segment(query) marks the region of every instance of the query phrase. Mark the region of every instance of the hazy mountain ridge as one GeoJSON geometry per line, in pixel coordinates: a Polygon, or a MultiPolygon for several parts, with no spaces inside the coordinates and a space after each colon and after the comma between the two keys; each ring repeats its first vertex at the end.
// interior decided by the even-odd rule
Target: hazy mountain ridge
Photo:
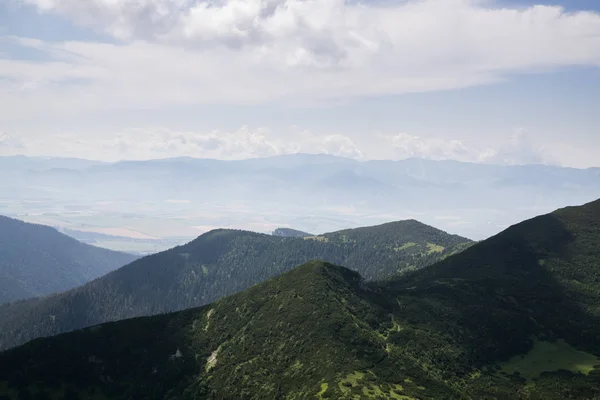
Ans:
{"type": "Polygon", "coordinates": [[[96,165],[106,164],[105,162],[93,160],[88,160],[77,158],[51,157],[34,157],[24,156],[0,156],[0,169],[14,169],[21,170],[40,171],[56,169],[68,169],[77,170],[87,168],[96,165]]]}
{"type": "Polygon", "coordinates": [[[535,165],[511,166],[411,159],[396,161],[362,161],[323,155],[315,156],[299,154],[274,157],[231,161],[186,158],[110,163],[96,163],[83,167],[77,165],[71,169],[53,168],[45,161],[46,168],[3,167],[0,159],[0,205],[8,215],[76,230],[82,228],[115,228],[124,226],[156,238],[195,237],[200,233],[218,227],[236,227],[268,233],[279,226],[290,226],[303,231],[317,233],[410,218],[476,239],[489,237],[513,223],[570,204],[581,204],[600,197],[600,169],[577,169],[535,165]]]}
{"type": "Polygon", "coordinates": [[[137,257],[124,253],[120,253],[83,244],[70,237],[60,233],[51,227],[27,223],[9,218],[0,216],[0,303],[32,297],[47,295],[76,287],[94,279],[133,261],[137,257]]]}
{"type": "Polygon", "coordinates": [[[524,222],[434,265],[386,283],[365,283],[355,271],[314,261],[242,292],[204,307],[156,317],[129,320],[36,341],[0,354],[0,391],[13,398],[23,390],[46,391],[60,382],[65,385],[52,393],[60,395],[68,388],[72,396],[102,395],[110,399],[138,398],[157,399],[299,399],[484,399],[528,400],[598,399],[600,395],[600,345],[599,278],[600,200],[581,207],[568,208],[524,222]]]}
{"type": "Polygon", "coordinates": [[[345,265],[360,272],[368,279],[385,279],[401,271],[426,266],[448,255],[462,250],[473,242],[456,235],[451,235],[416,221],[400,221],[377,226],[348,230],[305,238],[280,237],[239,230],[214,230],[183,246],[143,258],[86,285],[58,295],[11,304],[0,308],[0,348],[5,348],[20,344],[36,337],[55,334],[104,322],[183,309],[205,304],[248,288],[310,260],[319,259],[345,265]]]}

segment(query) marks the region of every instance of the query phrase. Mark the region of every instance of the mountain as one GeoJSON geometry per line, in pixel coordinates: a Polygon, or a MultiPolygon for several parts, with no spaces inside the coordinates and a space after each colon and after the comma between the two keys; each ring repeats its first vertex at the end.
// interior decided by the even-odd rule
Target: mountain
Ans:
{"type": "Polygon", "coordinates": [[[171,399],[462,399],[551,400],[600,398],[600,250],[600,200],[580,207],[573,207],[525,221],[436,264],[386,282],[365,282],[357,272],[325,263],[313,261],[245,291],[203,307],[175,313],[111,323],[36,341],[0,354],[0,392],[9,400],[34,395],[38,398],[171,399]]]}
{"type": "Polygon", "coordinates": [[[413,218],[427,224],[477,240],[487,238],[516,223],[570,204],[581,204],[600,197],[600,168],[580,169],[538,165],[509,166],[418,159],[361,161],[333,156],[298,154],[245,160],[223,160],[184,158],[106,163],[50,159],[0,158],[0,213],[10,216],[26,215],[28,221],[80,231],[103,233],[118,236],[97,243],[113,249],[131,252],[169,249],[172,243],[183,244],[203,232],[219,227],[235,227],[267,233],[281,226],[289,226],[305,232],[319,233],[413,218]],[[153,238],[146,245],[129,239],[142,237],[153,238]]]}
{"type": "Polygon", "coordinates": [[[400,344],[408,339],[421,345],[413,354],[432,372],[445,379],[456,379],[455,388],[466,386],[466,393],[475,398],[596,399],[600,396],[600,250],[597,245],[600,239],[600,199],[579,207],[569,207],[515,225],[495,236],[430,267],[383,285],[383,290],[392,294],[399,308],[394,318],[410,322],[412,329],[402,330],[400,344]]]}
{"type": "Polygon", "coordinates": [[[136,257],[132,255],[107,250],[87,245],[60,233],[51,227],[27,223],[6,217],[0,216],[0,303],[64,291],[83,284],[133,261],[136,257]]]}
{"type": "Polygon", "coordinates": [[[264,281],[312,259],[320,259],[345,265],[360,272],[369,280],[387,278],[403,270],[419,268],[430,264],[471,244],[468,239],[446,233],[413,220],[409,220],[303,238],[280,237],[244,231],[226,230],[214,230],[183,246],[141,259],[79,288],[54,296],[11,304],[0,308],[0,348],[11,347],[36,337],[50,335],[104,322],[140,316],[157,314],[206,304],[264,281]]]}
{"type": "Polygon", "coordinates": [[[50,157],[30,157],[19,155],[17,156],[0,156],[0,170],[35,170],[39,171],[55,169],[64,169],[81,170],[92,166],[105,164],[104,162],[91,160],[72,158],[50,157]]]}
{"type": "Polygon", "coordinates": [[[306,237],[317,236],[312,234],[305,232],[289,228],[276,228],[272,233],[272,235],[276,236],[287,237],[306,237]]]}

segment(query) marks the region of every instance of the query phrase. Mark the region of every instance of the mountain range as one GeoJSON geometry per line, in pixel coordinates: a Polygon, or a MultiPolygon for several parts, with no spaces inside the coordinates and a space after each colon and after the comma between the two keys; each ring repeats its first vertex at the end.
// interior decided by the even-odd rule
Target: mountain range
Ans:
{"type": "Polygon", "coordinates": [[[600,168],[579,169],[537,165],[511,166],[411,159],[396,161],[363,161],[323,155],[298,154],[245,160],[220,160],[185,158],[107,163],[73,159],[0,158],[0,208],[3,214],[32,222],[55,226],[87,241],[90,232],[109,236],[91,238],[89,243],[113,249],[147,254],[182,244],[211,229],[232,227],[267,233],[277,228],[291,228],[315,234],[412,218],[447,231],[478,240],[494,235],[514,223],[571,204],[582,204],[600,197],[600,168]]]}
{"type": "Polygon", "coordinates": [[[55,334],[100,323],[128,318],[169,312],[206,304],[246,289],[308,261],[316,259],[344,265],[359,272],[369,280],[385,279],[401,272],[421,268],[462,250],[473,243],[468,239],[447,233],[413,220],[408,220],[308,237],[282,237],[237,230],[213,230],[186,244],[161,253],[145,257],[80,287],[52,296],[28,300],[0,306],[0,349],[15,346],[37,337],[55,334]]]}
{"type": "Polygon", "coordinates": [[[47,226],[26,223],[18,220],[0,216],[0,304],[21,299],[52,294],[79,286],[133,261],[137,258],[132,255],[99,248],[84,244],[47,226]]]}
{"type": "Polygon", "coordinates": [[[49,338],[42,338],[0,354],[0,392],[5,398],[74,399],[83,398],[128,399],[522,399],[552,400],[600,398],[600,256],[600,200],[578,207],[571,207],[527,220],[434,264],[384,281],[365,281],[358,272],[315,260],[212,304],[179,312],[104,324],[49,338]]]}

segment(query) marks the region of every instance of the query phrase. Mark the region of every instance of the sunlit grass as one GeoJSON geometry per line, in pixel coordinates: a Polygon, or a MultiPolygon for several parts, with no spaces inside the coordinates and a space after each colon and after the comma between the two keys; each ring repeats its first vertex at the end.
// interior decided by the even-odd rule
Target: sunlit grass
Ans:
{"type": "Polygon", "coordinates": [[[591,354],[577,350],[572,347],[562,339],[555,342],[541,341],[535,341],[534,345],[531,351],[525,355],[514,357],[501,366],[504,373],[509,374],[519,373],[520,376],[527,379],[533,379],[538,377],[544,372],[550,372],[562,370],[566,370],[575,373],[580,373],[586,375],[593,371],[595,366],[600,365],[600,359],[591,354]]]}

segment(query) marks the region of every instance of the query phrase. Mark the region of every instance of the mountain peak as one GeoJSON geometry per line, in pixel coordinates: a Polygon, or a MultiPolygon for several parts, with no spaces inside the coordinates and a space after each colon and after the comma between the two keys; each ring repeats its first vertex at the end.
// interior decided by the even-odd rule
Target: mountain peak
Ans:
{"type": "Polygon", "coordinates": [[[597,244],[600,237],[600,202],[596,201],[582,206],[565,208],[552,213],[536,217],[513,226],[500,233],[430,267],[401,278],[390,284],[397,290],[409,290],[412,296],[421,296],[438,299],[444,307],[462,308],[465,325],[477,320],[483,330],[492,328],[483,328],[484,314],[496,315],[498,320],[494,324],[494,336],[488,331],[486,346],[497,347],[487,353],[490,358],[499,357],[508,350],[519,352],[531,346],[530,337],[557,339],[561,338],[574,347],[600,355],[600,343],[595,339],[600,333],[600,318],[599,255],[597,244]],[[517,325],[503,327],[502,318],[507,318],[517,325]],[[506,342],[506,337],[512,337],[512,343],[506,342]]]}
{"type": "Polygon", "coordinates": [[[297,286],[297,276],[309,276],[315,279],[324,279],[341,282],[342,281],[355,283],[363,281],[363,279],[359,273],[342,266],[318,260],[312,260],[295,268],[283,275],[284,279],[289,279],[294,286],[297,286]]]}

